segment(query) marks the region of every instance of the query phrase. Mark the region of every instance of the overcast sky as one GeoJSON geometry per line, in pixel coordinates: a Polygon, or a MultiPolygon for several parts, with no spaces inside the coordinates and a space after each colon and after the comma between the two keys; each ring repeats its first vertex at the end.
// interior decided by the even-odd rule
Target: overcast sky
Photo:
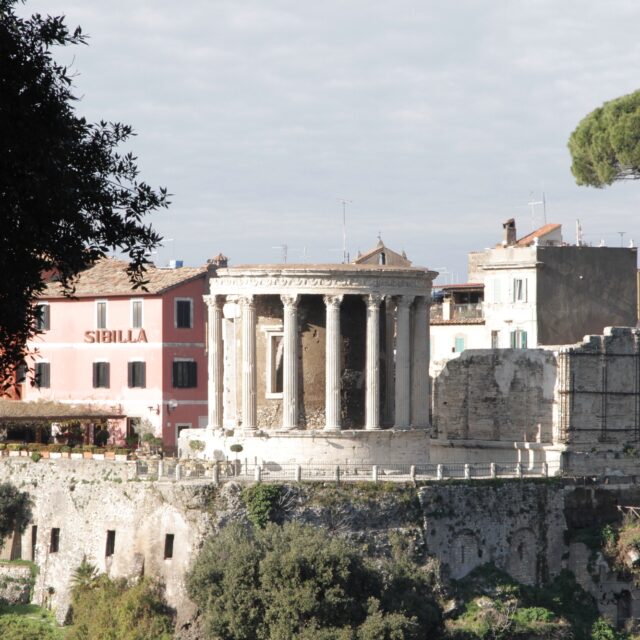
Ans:
{"type": "MultiPolygon", "coordinates": [[[[329,262],[342,260],[342,197],[353,202],[347,205],[347,245],[352,256],[375,245],[379,231],[388,247],[405,250],[414,263],[451,272],[459,282],[465,279],[466,253],[500,241],[502,221],[515,216],[520,236],[532,230],[531,201],[546,197],[546,221],[563,223],[565,239],[575,242],[575,219],[580,218],[586,241],[620,246],[620,234],[640,242],[640,183],[620,183],[603,190],[575,186],[566,141],[581,118],[603,102],[638,89],[640,3],[635,0],[469,0],[433,1],[325,0],[321,2],[266,0],[29,0],[21,13],[66,14],[69,26],[81,25],[90,45],[61,50],[57,57],[74,68],[78,112],[91,120],[104,119],[132,124],[138,134],[129,147],[138,157],[143,179],[173,193],[170,210],[154,215],[155,226],[168,240],[155,259],[159,264],[176,257],[193,266],[222,251],[235,263],[280,261],[286,243],[290,262],[329,262]]],[[[536,227],[543,223],[542,206],[537,207],[536,227]]]]}

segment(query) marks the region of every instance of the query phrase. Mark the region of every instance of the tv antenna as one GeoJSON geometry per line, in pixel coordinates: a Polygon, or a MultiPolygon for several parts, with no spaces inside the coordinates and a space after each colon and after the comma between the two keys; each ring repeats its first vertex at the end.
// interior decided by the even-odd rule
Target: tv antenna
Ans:
{"type": "Polygon", "coordinates": [[[624,231],[619,231],[615,233],[618,233],[620,236],[620,247],[621,247],[625,246],[623,244],[624,240],[623,239],[626,232],[624,231]]]}
{"type": "Polygon", "coordinates": [[[536,216],[535,211],[535,207],[542,204],[543,210],[543,219],[545,226],[547,222],[546,213],[546,200],[544,191],[542,194],[542,200],[538,201],[534,201],[534,193],[530,191],[530,200],[528,204],[531,208],[531,219],[532,231],[536,229],[535,225],[536,225],[535,218],[536,216]]]}
{"type": "Polygon", "coordinates": [[[278,249],[282,251],[282,263],[286,264],[287,263],[288,251],[288,244],[285,244],[281,245],[273,246],[272,249],[278,249]]]}
{"type": "Polygon", "coordinates": [[[353,200],[344,199],[338,199],[342,204],[342,211],[343,243],[342,251],[343,255],[343,263],[345,264],[349,262],[349,256],[347,250],[347,243],[346,220],[346,204],[353,204],[353,200]]]}

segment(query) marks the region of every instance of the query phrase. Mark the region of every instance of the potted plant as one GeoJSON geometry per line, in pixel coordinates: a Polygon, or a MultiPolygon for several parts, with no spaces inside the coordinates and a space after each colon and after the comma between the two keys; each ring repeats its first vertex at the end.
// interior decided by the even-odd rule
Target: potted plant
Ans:
{"type": "Polygon", "coordinates": [[[104,454],[105,460],[114,460],[115,458],[115,447],[111,446],[109,446],[105,448],[105,452],[104,454]]]}
{"type": "Polygon", "coordinates": [[[116,448],[115,451],[115,460],[118,461],[124,461],[128,460],[129,454],[129,450],[125,448],[116,448]]]}
{"type": "Polygon", "coordinates": [[[20,456],[21,445],[18,443],[11,443],[7,445],[7,449],[10,457],[16,457],[20,456]]]}
{"type": "Polygon", "coordinates": [[[61,450],[62,446],[58,444],[50,444],[48,447],[49,453],[49,457],[52,459],[57,459],[61,458],[61,450]]]}
{"type": "Polygon", "coordinates": [[[94,447],[91,445],[85,445],[82,447],[83,457],[85,459],[92,459],[93,457],[94,447]]]}
{"type": "Polygon", "coordinates": [[[6,447],[7,447],[6,443],[0,443],[0,456],[4,456],[7,455],[7,451],[6,447]]]}
{"type": "Polygon", "coordinates": [[[76,459],[76,460],[84,458],[83,457],[83,452],[82,447],[78,446],[71,448],[71,456],[70,454],[71,459],[76,459]]]}
{"type": "Polygon", "coordinates": [[[71,453],[71,449],[72,448],[67,445],[63,445],[60,449],[61,457],[64,458],[69,458],[71,453]]]}
{"type": "Polygon", "coordinates": [[[95,460],[99,460],[101,461],[105,459],[105,449],[102,447],[94,447],[93,452],[93,459],[95,460]]]}

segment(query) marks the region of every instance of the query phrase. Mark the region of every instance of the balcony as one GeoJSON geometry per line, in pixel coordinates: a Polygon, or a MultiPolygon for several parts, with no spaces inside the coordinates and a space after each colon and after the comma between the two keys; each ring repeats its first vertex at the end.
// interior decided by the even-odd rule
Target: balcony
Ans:
{"type": "Polygon", "coordinates": [[[430,320],[433,322],[461,322],[479,320],[483,320],[483,306],[481,302],[475,303],[457,304],[453,304],[446,299],[442,304],[432,304],[430,308],[430,320]]]}

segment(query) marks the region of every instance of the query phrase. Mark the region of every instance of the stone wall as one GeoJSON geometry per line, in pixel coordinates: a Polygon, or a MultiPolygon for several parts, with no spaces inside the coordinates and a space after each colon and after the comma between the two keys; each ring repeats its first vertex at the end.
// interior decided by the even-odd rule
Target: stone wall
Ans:
{"type": "Polygon", "coordinates": [[[84,557],[112,577],[146,575],[158,577],[165,583],[167,602],[179,611],[185,607],[183,576],[202,538],[210,527],[209,504],[215,491],[211,485],[144,483],[126,478],[134,476],[129,463],[59,460],[34,463],[28,458],[2,458],[0,462],[0,482],[10,481],[33,497],[33,519],[21,539],[22,558],[35,562],[39,568],[32,601],[40,605],[51,604],[60,620],[64,620],[70,600],[69,587],[71,576],[84,557]],[[166,535],[174,535],[173,558],[164,558],[166,535]],[[107,531],[115,532],[114,554],[107,556],[107,531]],[[57,536],[58,542],[56,551],[54,540],[57,536]]]}
{"type": "Polygon", "coordinates": [[[556,361],[553,353],[539,349],[520,350],[516,349],[468,350],[446,364],[434,381],[433,417],[435,434],[440,439],[467,439],[493,441],[514,441],[551,443],[553,439],[555,397],[554,392],[557,368],[556,361]]]}
{"type": "Polygon", "coordinates": [[[24,565],[0,563],[0,604],[15,605],[29,604],[31,597],[31,592],[33,584],[32,570],[30,566],[24,565]]]}

